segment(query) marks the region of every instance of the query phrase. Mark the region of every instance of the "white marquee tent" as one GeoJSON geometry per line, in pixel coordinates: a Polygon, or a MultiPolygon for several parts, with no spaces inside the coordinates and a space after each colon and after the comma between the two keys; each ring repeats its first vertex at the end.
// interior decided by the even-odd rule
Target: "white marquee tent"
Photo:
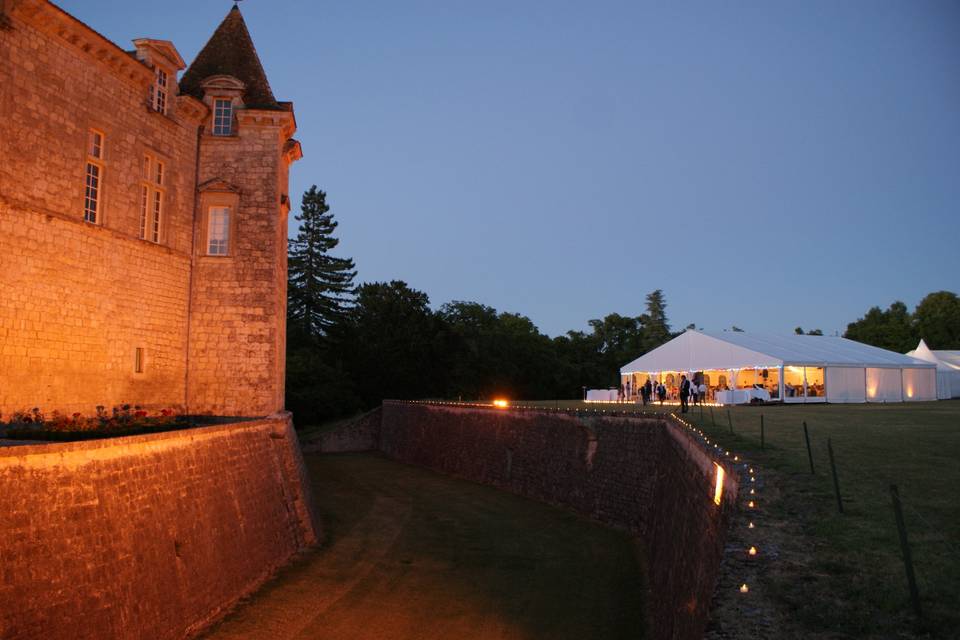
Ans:
{"type": "Polygon", "coordinates": [[[680,375],[702,380],[708,389],[707,399],[723,403],[748,402],[754,397],[786,402],[891,402],[933,400],[937,398],[936,364],[839,337],[799,335],[770,335],[741,332],[706,332],[689,330],[621,368],[621,378],[635,389],[649,378],[663,383],[675,397],[680,375]]]}
{"type": "Polygon", "coordinates": [[[905,355],[931,363],[936,366],[937,388],[937,399],[960,398],[960,351],[938,350],[930,350],[922,338],[916,348],[905,355]]]}

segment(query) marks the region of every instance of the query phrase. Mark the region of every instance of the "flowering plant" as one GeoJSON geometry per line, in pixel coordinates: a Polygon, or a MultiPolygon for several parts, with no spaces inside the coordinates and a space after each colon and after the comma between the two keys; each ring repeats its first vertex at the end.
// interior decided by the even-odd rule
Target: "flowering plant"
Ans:
{"type": "Polygon", "coordinates": [[[178,417],[174,409],[164,408],[154,414],[138,405],[123,404],[112,407],[108,412],[103,405],[97,406],[95,416],[85,416],[78,411],[68,415],[54,410],[48,417],[36,407],[28,411],[16,411],[10,417],[7,426],[12,437],[28,435],[32,432],[57,432],[62,433],[85,432],[99,432],[104,433],[132,431],[176,422],[178,417]]]}

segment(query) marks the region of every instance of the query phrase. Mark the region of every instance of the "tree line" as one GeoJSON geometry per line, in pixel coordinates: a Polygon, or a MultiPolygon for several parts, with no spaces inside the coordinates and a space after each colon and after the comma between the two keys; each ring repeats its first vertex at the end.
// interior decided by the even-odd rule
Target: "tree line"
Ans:
{"type": "Polygon", "coordinates": [[[615,313],[590,321],[590,331],[571,331],[554,339],[542,333],[528,317],[471,301],[449,301],[432,310],[428,295],[399,280],[353,284],[357,273],[352,259],[332,256],[339,240],[334,236],[337,225],[326,202],[326,194],[313,185],[303,196],[297,236],[289,244],[288,268],[287,405],[304,425],[375,406],[383,399],[441,398],[486,399],[499,395],[528,399],[580,398],[583,387],[604,387],[619,384],[619,366],[673,338],[666,314],[666,300],[661,290],[652,291],[646,298],[646,313],[633,317],[615,313]]]}
{"type": "MultiPolygon", "coordinates": [[[[297,236],[289,244],[286,402],[301,424],[314,423],[376,406],[383,399],[439,398],[473,400],[503,396],[527,399],[579,399],[584,388],[603,388],[619,384],[619,367],[675,337],[667,320],[665,295],[659,289],[647,294],[645,312],[635,317],[615,313],[589,321],[589,331],[571,331],[553,338],[543,334],[529,318],[471,301],[449,301],[433,310],[428,295],[399,280],[354,284],[356,272],[353,260],[332,255],[339,242],[335,236],[336,224],[323,191],[313,186],[303,196],[297,236]]],[[[913,336],[926,329],[931,349],[959,343],[957,295],[941,292],[927,296],[912,315],[898,302],[885,312],[875,308],[847,328],[846,337],[902,352],[917,346],[913,336]]]]}
{"type": "Polygon", "coordinates": [[[902,301],[895,301],[884,311],[878,306],[871,307],[865,315],[847,326],[843,337],[902,353],[915,349],[922,337],[930,349],[939,350],[960,349],[960,299],[955,292],[939,291],[926,295],[917,305],[912,313],[902,301]]]}

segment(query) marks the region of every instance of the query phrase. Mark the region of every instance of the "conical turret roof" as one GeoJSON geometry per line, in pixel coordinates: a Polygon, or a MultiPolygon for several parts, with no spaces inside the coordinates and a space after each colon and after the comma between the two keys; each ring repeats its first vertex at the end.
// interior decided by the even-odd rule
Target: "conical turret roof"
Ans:
{"type": "Polygon", "coordinates": [[[239,8],[235,5],[229,12],[184,74],[180,82],[180,92],[202,99],[203,91],[201,84],[206,78],[216,75],[227,75],[235,77],[245,83],[243,101],[248,108],[271,109],[281,109],[274,96],[246,25],[239,8]]]}

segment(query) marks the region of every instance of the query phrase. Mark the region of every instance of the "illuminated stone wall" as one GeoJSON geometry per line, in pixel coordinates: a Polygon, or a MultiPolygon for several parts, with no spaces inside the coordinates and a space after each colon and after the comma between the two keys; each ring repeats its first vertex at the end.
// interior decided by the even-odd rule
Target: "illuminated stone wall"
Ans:
{"type": "Polygon", "coordinates": [[[96,405],[126,402],[182,408],[185,396],[185,349],[196,135],[196,124],[175,109],[170,117],[147,111],[145,104],[151,73],[124,76],[124,67],[109,67],[67,40],[45,32],[14,12],[11,28],[0,33],[0,164],[0,413],[35,407],[91,413],[96,405]],[[160,246],[139,240],[139,189],[142,158],[147,151],[166,160],[166,221],[160,246]],[[102,226],[83,223],[83,194],[87,136],[92,127],[105,133],[102,226]],[[145,349],[144,373],[134,372],[136,346],[145,349]]]}
{"type": "Polygon", "coordinates": [[[181,638],[211,622],[244,595],[251,592],[301,548],[316,542],[318,530],[310,510],[309,483],[288,413],[268,419],[166,433],[87,442],[0,448],[0,629],[3,640],[31,639],[60,640],[142,638],[181,638]]]}
{"type": "Polygon", "coordinates": [[[650,589],[649,605],[652,635],[656,638],[701,638],[718,572],[728,522],[737,490],[737,482],[728,475],[721,507],[713,503],[715,477],[712,459],[677,425],[664,419],[610,418],[578,418],[562,413],[471,408],[384,402],[379,447],[389,457],[501,488],[524,496],[573,509],[596,520],[638,534],[644,544],[650,589]]]}
{"type": "Polygon", "coordinates": [[[284,406],[284,386],[286,297],[287,207],[280,204],[281,196],[286,196],[286,180],[278,181],[277,176],[285,174],[289,161],[281,156],[285,139],[281,127],[291,115],[260,112],[257,118],[243,113],[235,138],[204,137],[201,145],[199,185],[215,179],[240,189],[233,245],[229,256],[199,256],[194,275],[191,322],[189,402],[220,415],[260,415],[284,406]]]}
{"type": "Polygon", "coordinates": [[[97,405],[136,404],[155,409],[169,407],[193,413],[260,416],[282,409],[284,372],[287,184],[289,164],[299,157],[299,146],[292,147],[293,113],[289,103],[276,112],[238,110],[237,135],[220,141],[200,132],[209,127],[209,108],[195,97],[170,95],[168,113],[162,115],[146,107],[154,71],[82,23],[43,0],[8,1],[6,26],[0,33],[0,251],[0,415],[24,409],[92,413],[97,405]],[[202,242],[205,220],[197,205],[199,186],[213,179],[229,181],[240,202],[231,257],[205,257],[202,242]],[[139,239],[142,167],[145,153],[165,162],[163,220],[159,245],[139,239]],[[82,220],[88,134],[91,128],[104,133],[101,219],[95,226],[82,220]],[[143,372],[135,372],[136,348],[143,349],[143,372]]]}

